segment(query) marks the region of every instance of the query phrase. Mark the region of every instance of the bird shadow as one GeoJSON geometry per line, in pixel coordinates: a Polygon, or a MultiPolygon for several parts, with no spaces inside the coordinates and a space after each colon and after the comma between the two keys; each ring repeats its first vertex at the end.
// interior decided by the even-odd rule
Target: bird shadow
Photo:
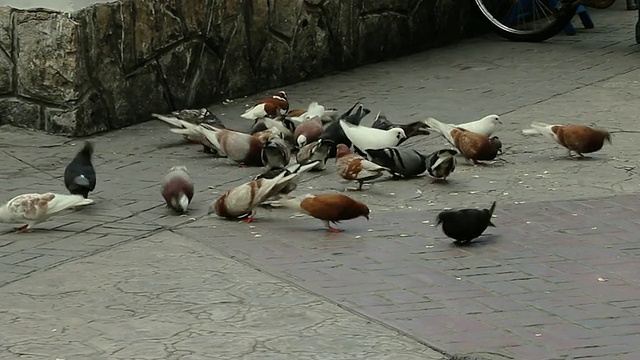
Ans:
{"type": "Polygon", "coordinates": [[[452,242],[450,247],[459,247],[470,248],[490,245],[494,244],[499,240],[500,235],[496,234],[484,234],[479,237],[467,243],[458,243],[452,242]]]}

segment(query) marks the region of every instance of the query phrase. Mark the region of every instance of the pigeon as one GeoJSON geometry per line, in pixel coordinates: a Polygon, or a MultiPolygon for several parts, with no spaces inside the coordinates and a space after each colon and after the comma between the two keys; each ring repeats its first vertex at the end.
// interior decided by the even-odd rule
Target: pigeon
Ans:
{"type": "Polygon", "coordinates": [[[319,139],[323,132],[323,125],[320,117],[315,116],[304,121],[298,125],[293,135],[294,142],[297,147],[300,148],[304,146],[310,142],[313,142],[319,139]]]}
{"type": "Polygon", "coordinates": [[[96,174],[91,158],[94,150],[92,143],[87,141],[71,162],[66,166],[64,173],[64,180],[65,186],[71,194],[78,195],[82,195],[85,199],[88,198],[88,194],[95,189],[96,183],[96,174]]]}
{"type": "Polygon", "coordinates": [[[404,130],[406,137],[398,142],[398,146],[407,140],[412,137],[420,135],[430,135],[430,131],[426,130],[427,126],[423,121],[417,121],[407,124],[399,125],[391,123],[383,113],[379,112],[371,127],[382,130],[388,130],[394,128],[400,128],[404,130]]]}
{"type": "Polygon", "coordinates": [[[79,206],[93,204],[94,200],[85,198],[80,195],[69,195],[50,193],[39,194],[33,193],[15,196],[0,208],[0,222],[7,223],[28,223],[20,227],[14,228],[16,233],[21,233],[28,232],[37,224],[45,221],[50,217],[64,210],[79,206]]]}
{"type": "Polygon", "coordinates": [[[162,183],[161,193],[168,207],[177,213],[180,214],[186,213],[189,205],[194,195],[194,184],[190,177],[188,170],[185,166],[173,166],[165,176],[162,183]]]}
{"type": "Polygon", "coordinates": [[[286,167],[289,163],[291,159],[291,151],[288,145],[284,140],[279,137],[274,137],[267,141],[262,150],[261,158],[263,163],[267,168],[267,170],[276,169],[282,169],[286,167]]]}
{"type": "Polygon", "coordinates": [[[271,169],[263,173],[256,176],[253,180],[255,181],[262,178],[267,179],[272,179],[279,175],[280,173],[285,172],[285,176],[292,174],[297,174],[298,176],[287,182],[286,186],[281,189],[278,194],[276,194],[268,200],[280,197],[282,195],[286,195],[290,193],[296,189],[298,184],[299,175],[305,172],[310,170],[316,166],[319,161],[314,161],[316,162],[309,163],[305,165],[295,164],[285,169],[271,169]]]}
{"type": "Polygon", "coordinates": [[[455,156],[458,152],[456,150],[448,149],[442,149],[434,152],[428,155],[428,167],[427,171],[433,178],[432,183],[439,182],[447,182],[447,178],[454,170],[456,165],[456,161],[455,156]]]}
{"type": "Polygon", "coordinates": [[[494,201],[490,209],[465,209],[454,211],[453,210],[440,212],[437,216],[437,221],[436,226],[442,224],[443,233],[453,239],[455,244],[466,244],[478,237],[485,231],[488,226],[495,227],[491,220],[494,211],[497,203],[494,201]]]}
{"type": "Polygon", "coordinates": [[[289,104],[286,92],[285,91],[281,91],[271,97],[260,100],[256,105],[245,111],[241,116],[243,118],[256,121],[260,118],[267,117],[275,118],[286,114],[289,109],[289,104]]]}
{"type": "Polygon", "coordinates": [[[280,206],[291,208],[323,221],[328,231],[335,232],[341,232],[345,230],[332,227],[331,223],[337,224],[342,221],[354,219],[361,216],[369,220],[370,209],[364,203],[357,201],[345,195],[339,194],[327,194],[315,195],[307,194],[301,197],[289,199],[284,199],[279,201],[280,206]]]}
{"type": "Polygon", "coordinates": [[[311,169],[317,171],[323,171],[326,167],[326,163],[332,151],[335,153],[336,145],[332,140],[326,139],[321,139],[308,144],[299,149],[296,155],[296,160],[298,164],[305,165],[317,161],[316,165],[311,169]]]}
{"type": "Polygon", "coordinates": [[[153,113],[152,116],[174,127],[170,131],[177,134],[181,134],[188,141],[195,143],[202,144],[205,152],[217,154],[216,150],[197,129],[198,125],[204,123],[222,129],[226,128],[220,119],[205,108],[201,109],[188,109],[172,112],[171,115],[164,115],[153,113]]]}
{"type": "Polygon", "coordinates": [[[341,119],[351,124],[359,125],[362,119],[368,115],[371,111],[363,107],[365,106],[358,101],[354,105],[344,113],[337,118],[341,119]],[[354,108],[357,111],[353,112],[354,108]]]}
{"type": "MultiPolygon", "coordinates": [[[[240,164],[240,166],[263,166],[261,154],[264,144],[260,137],[225,129],[218,129],[212,126],[206,124],[202,124],[196,129],[201,132],[214,147],[230,159],[240,164]]],[[[274,135],[266,133],[267,138],[274,135]]]]}
{"type": "MultiPolygon", "coordinates": [[[[322,114],[318,114],[313,111],[310,112],[309,109],[293,109],[289,110],[285,116],[286,118],[298,123],[302,122],[307,119],[317,115],[321,118],[322,123],[330,122],[336,120],[338,117],[338,110],[334,108],[326,108],[322,105],[322,114]]],[[[311,102],[310,107],[314,104],[319,104],[316,102],[311,102]]]]}
{"type": "Polygon", "coordinates": [[[481,119],[476,121],[456,125],[441,122],[433,118],[429,118],[423,121],[427,126],[443,135],[450,144],[455,145],[454,141],[450,134],[451,130],[454,128],[459,128],[485,136],[490,137],[495,131],[498,124],[502,124],[498,115],[488,115],[481,119]]]}
{"type": "MultiPolygon", "coordinates": [[[[356,125],[359,125],[361,121],[366,115],[370,113],[370,110],[364,108],[364,106],[357,101],[352,107],[343,114],[336,120],[325,125],[325,127],[320,139],[325,140],[330,140],[335,144],[339,144],[341,143],[351,147],[352,143],[345,134],[340,125],[340,119],[344,120],[349,123],[356,125]],[[357,111],[353,112],[354,108],[357,111]]],[[[334,158],[336,155],[336,149],[334,146],[330,152],[329,157],[334,158]]]]}
{"type": "Polygon", "coordinates": [[[351,152],[351,151],[345,144],[338,144],[337,149],[336,164],[338,174],[345,180],[354,180],[360,183],[356,191],[361,191],[364,182],[376,179],[382,176],[386,172],[390,172],[390,169],[381,166],[372,162],[357,154],[351,152]]]}
{"type": "Polygon", "coordinates": [[[381,148],[397,146],[401,140],[406,138],[406,136],[403,129],[397,128],[392,128],[388,130],[382,130],[369,127],[351,124],[343,120],[340,120],[340,125],[344,133],[356,149],[357,152],[365,154],[361,152],[371,149],[381,149],[381,148]]]}
{"type": "Polygon", "coordinates": [[[411,178],[423,174],[427,169],[427,157],[416,150],[402,147],[388,147],[380,149],[370,149],[366,151],[371,161],[376,164],[389,169],[390,173],[396,178],[411,178]]]}
{"type": "Polygon", "coordinates": [[[489,137],[458,128],[454,128],[451,132],[451,135],[454,140],[454,144],[457,149],[464,158],[471,161],[476,165],[482,165],[481,161],[487,161],[494,160],[499,153],[502,153],[502,144],[497,136],[489,137]]]}
{"type": "Polygon", "coordinates": [[[523,130],[524,135],[540,134],[555,141],[559,144],[568,149],[568,157],[573,159],[572,152],[574,152],[578,155],[578,159],[585,158],[583,154],[595,152],[601,150],[605,140],[611,144],[611,137],[609,132],[605,130],[591,128],[587,126],[579,125],[551,125],[539,122],[533,122],[530,129],[523,130]]]}
{"type": "Polygon", "coordinates": [[[264,201],[278,194],[283,188],[287,186],[288,182],[299,175],[295,173],[286,175],[288,173],[284,171],[270,180],[263,178],[243,184],[227,191],[217,200],[212,204],[209,210],[209,214],[214,213],[222,218],[235,219],[244,218],[244,222],[252,222],[256,213],[256,208],[264,201]]]}

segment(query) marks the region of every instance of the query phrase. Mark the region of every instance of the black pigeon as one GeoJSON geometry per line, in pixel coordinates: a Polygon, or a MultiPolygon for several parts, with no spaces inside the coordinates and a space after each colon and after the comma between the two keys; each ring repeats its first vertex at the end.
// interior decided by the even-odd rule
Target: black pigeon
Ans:
{"type": "Polygon", "coordinates": [[[95,189],[96,183],[96,174],[91,159],[93,152],[93,143],[86,141],[83,147],[65,169],[64,176],[65,187],[68,189],[71,194],[82,195],[84,198],[88,198],[88,194],[95,189]]]}
{"type": "MultiPolygon", "coordinates": [[[[358,101],[348,110],[337,119],[325,126],[322,134],[318,139],[325,140],[330,140],[335,144],[344,144],[348,147],[351,147],[352,143],[344,133],[340,124],[341,119],[354,125],[359,125],[362,119],[370,113],[370,109],[365,109],[363,104],[358,101]],[[352,111],[357,108],[355,112],[352,111]]],[[[329,157],[331,158],[335,158],[337,152],[335,146],[330,150],[329,157]]]]}
{"type": "Polygon", "coordinates": [[[368,149],[366,151],[371,161],[376,164],[389,169],[394,178],[408,178],[417,176],[427,171],[427,157],[414,149],[401,147],[388,147],[381,149],[368,149]]]}
{"type": "Polygon", "coordinates": [[[455,244],[466,244],[478,237],[490,226],[495,227],[491,220],[494,211],[497,203],[494,201],[490,209],[465,209],[454,211],[444,211],[438,214],[436,226],[442,224],[443,233],[453,239],[455,244]]]}
{"type": "Polygon", "coordinates": [[[430,135],[430,132],[427,130],[428,126],[422,121],[416,121],[408,124],[404,124],[400,125],[392,123],[382,112],[379,112],[371,127],[376,128],[382,130],[388,130],[392,128],[400,128],[404,130],[406,137],[402,139],[398,142],[398,146],[413,136],[422,135],[430,135]]]}

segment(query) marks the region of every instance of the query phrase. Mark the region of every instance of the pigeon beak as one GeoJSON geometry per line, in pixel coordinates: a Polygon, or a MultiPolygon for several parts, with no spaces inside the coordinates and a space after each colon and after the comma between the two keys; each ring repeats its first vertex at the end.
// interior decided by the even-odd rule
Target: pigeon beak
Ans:
{"type": "Polygon", "coordinates": [[[495,227],[496,227],[490,220],[488,226],[495,227]]]}

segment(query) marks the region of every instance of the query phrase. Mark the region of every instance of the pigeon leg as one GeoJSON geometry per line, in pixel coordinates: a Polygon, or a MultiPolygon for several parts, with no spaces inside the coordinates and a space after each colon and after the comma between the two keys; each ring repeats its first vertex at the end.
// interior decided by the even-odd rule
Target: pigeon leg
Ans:
{"type": "Polygon", "coordinates": [[[343,229],[333,228],[335,227],[329,226],[328,229],[329,232],[339,233],[344,231],[343,229]]]}
{"type": "Polygon", "coordinates": [[[16,234],[17,233],[25,233],[30,231],[28,224],[22,225],[24,226],[14,228],[16,234]]]}
{"type": "Polygon", "coordinates": [[[242,163],[238,163],[238,167],[242,168],[246,168],[247,166],[246,164],[242,163]]]}
{"type": "Polygon", "coordinates": [[[474,160],[473,161],[474,166],[485,166],[488,164],[474,160]]]}
{"type": "Polygon", "coordinates": [[[246,223],[250,223],[254,221],[254,217],[253,215],[249,215],[248,217],[242,220],[242,221],[246,223]]]}

